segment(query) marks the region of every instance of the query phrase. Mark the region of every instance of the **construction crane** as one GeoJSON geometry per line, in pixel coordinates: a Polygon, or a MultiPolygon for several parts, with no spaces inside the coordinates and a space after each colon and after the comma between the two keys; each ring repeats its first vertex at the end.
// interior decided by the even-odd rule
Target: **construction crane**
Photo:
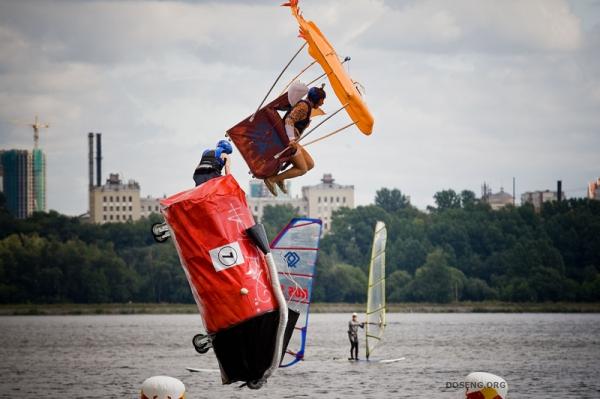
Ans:
{"type": "Polygon", "coordinates": [[[43,128],[49,128],[50,126],[49,124],[45,123],[40,123],[38,119],[38,118],[37,114],[35,117],[35,121],[33,123],[18,121],[12,121],[14,124],[22,126],[28,126],[33,128],[34,134],[34,149],[38,149],[39,137],[39,130],[43,128]]]}
{"type": "Polygon", "coordinates": [[[33,128],[34,132],[34,149],[38,149],[39,135],[39,130],[42,128],[49,128],[50,126],[49,124],[45,124],[39,123],[38,118],[36,114],[34,124],[28,124],[33,128]]]}

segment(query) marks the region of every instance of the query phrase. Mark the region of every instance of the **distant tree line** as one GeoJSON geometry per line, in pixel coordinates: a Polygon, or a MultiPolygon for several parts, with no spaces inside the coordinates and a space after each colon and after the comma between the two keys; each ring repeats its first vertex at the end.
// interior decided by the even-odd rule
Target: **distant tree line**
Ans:
{"type": "Polygon", "coordinates": [[[386,223],[388,231],[386,258],[386,283],[388,300],[392,302],[421,301],[444,303],[456,300],[496,300],[520,302],[525,301],[600,301],[600,201],[581,199],[545,203],[538,214],[530,204],[517,207],[509,206],[495,211],[469,191],[444,190],[434,195],[436,207],[429,207],[427,212],[421,211],[411,205],[408,199],[400,190],[383,188],[377,192],[374,205],[340,210],[333,215],[332,232],[322,239],[319,265],[315,288],[315,301],[331,301],[362,302],[366,300],[366,285],[373,232],[376,220],[382,220],[386,223]]]}
{"type": "MultiPolygon", "coordinates": [[[[328,302],[364,302],[366,298],[367,273],[375,222],[381,220],[386,223],[388,234],[386,257],[387,297],[390,302],[412,301],[447,302],[456,300],[551,301],[600,301],[600,201],[577,199],[546,203],[538,214],[528,205],[517,207],[509,206],[497,211],[478,200],[473,192],[446,190],[434,194],[435,206],[423,211],[415,208],[400,190],[383,188],[377,192],[374,205],[344,208],[334,213],[331,232],[322,239],[314,288],[313,300],[328,302]]],[[[150,234],[150,225],[162,219],[157,215],[134,222],[93,225],[54,212],[37,213],[25,220],[14,219],[6,210],[4,198],[0,192],[0,303],[34,303],[165,302],[192,303],[193,299],[175,249],[171,243],[156,244],[150,234]]],[[[271,239],[298,211],[290,206],[266,207],[262,221],[271,239]]]]}
{"type": "Polygon", "coordinates": [[[0,303],[54,303],[165,302],[189,303],[193,300],[186,278],[180,265],[177,253],[172,244],[156,244],[150,233],[151,224],[160,220],[158,214],[136,222],[97,225],[81,222],[79,218],[65,216],[53,211],[46,213],[37,213],[25,220],[14,219],[6,210],[3,197],[0,192],[0,303]]]}

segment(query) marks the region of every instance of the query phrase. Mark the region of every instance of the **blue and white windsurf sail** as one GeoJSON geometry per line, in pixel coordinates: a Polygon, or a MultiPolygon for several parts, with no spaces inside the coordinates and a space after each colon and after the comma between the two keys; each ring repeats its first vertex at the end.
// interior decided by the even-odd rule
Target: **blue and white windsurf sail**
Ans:
{"type": "Polygon", "coordinates": [[[296,218],[291,220],[288,224],[271,243],[270,247],[278,270],[281,287],[288,304],[289,309],[299,313],[299,317],[281,363],[281,367],[291,366],[304,358],[307,332],[308,320],[312,289],[322,224],[320,219],[296,218]]]}

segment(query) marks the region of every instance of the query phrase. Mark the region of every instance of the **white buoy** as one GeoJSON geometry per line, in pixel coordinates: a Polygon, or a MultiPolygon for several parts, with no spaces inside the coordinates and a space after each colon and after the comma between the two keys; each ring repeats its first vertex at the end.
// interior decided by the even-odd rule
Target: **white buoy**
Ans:
{"type": "Polygon", "coordinates": [[[141,394],[141,399],[184,399],[185,393],[185,386],[181,381],[175,378],[167,376],[154,376],[145,380],[142,385],[141,394]]]}
{"type": "Polygon", "coordinates": [[[504,379],[496,375],[485,372],[472,372],[465,379],[465,385],[466,389],[465,398],[470,399],[507,399],[508,386],[504,379]]]}

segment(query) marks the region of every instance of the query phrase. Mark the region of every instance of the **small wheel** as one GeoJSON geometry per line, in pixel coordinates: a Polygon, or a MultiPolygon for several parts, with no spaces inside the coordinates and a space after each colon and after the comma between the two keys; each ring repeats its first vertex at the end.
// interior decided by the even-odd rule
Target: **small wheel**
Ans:
{"type": "Polygon", "coordinates": [[[192,342],[194,346],[200,346],[204,344],[208,338],[209,337],[205,334],[196,334],[193,338],[192,342]]]}
{"type": "Polygon", "coordinates": [[[259,380],[248,381],[247,384],[248,388],[253,390],[257,390],[262,388],[266,381],[262,379],[257,379],[259,380]]]}
{"type": "Polygon", "coordinates": [[[163,243],[168,240],[169,236],[153,236],[155,241],[158,243],[163,243]]]}
{"type": "Polygon", "coordinates": [[[202,354],[207,353],[212,346],[209,335],[203,334],[198,334],[193,337],[193,338],[192,342],[195,349],[198,353],[202,354]]]}
{"type": "Polygon", "coordinates": [[[153,237],[156,242],[161,243],[165,242],[169,237],[168,230],[168,226],[164,223],[154,223],[151,227],[151,232],[153,237]]]}
{"type": "Polygon", "coordinates": [[[166,223],[154,223],[151,228],[152,234],[156,235],[160,235],[167,231],[168,231],[168,225],[167,227],[166,223]]]}

